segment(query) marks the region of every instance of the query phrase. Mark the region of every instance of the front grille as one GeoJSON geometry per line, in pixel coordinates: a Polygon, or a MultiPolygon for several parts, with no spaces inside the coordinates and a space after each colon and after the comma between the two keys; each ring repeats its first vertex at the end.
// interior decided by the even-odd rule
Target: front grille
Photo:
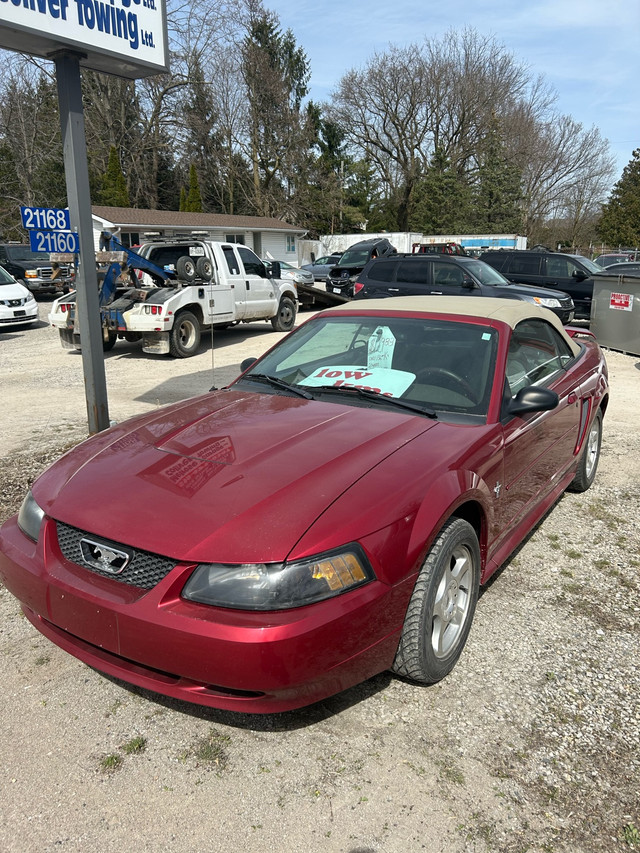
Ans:
{"type": "Polygon", "coordinates": [[[100,538],[105,544],[117,549],[125,550],[132,555],[132,559],[121,574],[116,575],[88,563],[84,560],[80,542],[85,537],[96,539],[93,535],[62,523],[56,522],[58,540],[61,552],[66,559],[103,577],[109,578],[131,586],[144,589],[151,589],[167,575],[176,565],[175,561],[158,555],[125,546],[100,538]]]}

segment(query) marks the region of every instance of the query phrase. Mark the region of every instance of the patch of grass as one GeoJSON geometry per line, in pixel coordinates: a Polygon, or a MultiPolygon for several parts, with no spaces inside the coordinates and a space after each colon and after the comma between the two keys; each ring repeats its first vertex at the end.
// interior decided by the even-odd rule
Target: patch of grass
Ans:
{"type": "Polygon", "coordinates": [[[570,559],[580,559],[584,556],[581,552],[574,549],[569,549],[564,552],[566,557],[570,559]]]}
{"type": "Polygon", "coordinates": [[[593,561],[594,567],[601,570],[606,568],[610,566],[610,561],[606,558],[602,558],[593,561]]]}
{"type": "Polygon", "coordinates": [[[111,754],[103,757],[100,761],[100,767],[103,772],[108,773],[113,773],[122,767],[123,757],[115,753],[111,754]]]}
{"type": "Polygon", "coordinates": [[[605,522],[612,528],[617,528],[619,524],[619,519],[609,511],[605,503],[600,500],[596,500],[587,507],[587,513],[593,518],[605,522]]]}
{"type": "Polygon", "coordinates": [[[212,728],[206,736],[197,741],[192,751],[192,753],[200,764],[219,771],[225,770],[228,764],[229,759],[227,747],[231,741],[230,737],[219,732],[212,728]]]}
{"type": "Polygon", "coordinates": [[[621,839],[625,844],[633,849],[640,845],[640,830],[637,829],[633,823],[626,824],[622,831],[621,839]]]}
{"type": "Polygon", "coordinates": [[[138,754],[144,752],[146,749],[147,742],[145,737],[141,736],[137,736],[122,745],[122,750],[127,754],[138,754]]]}
{"type": "Polygon", "coordinates": [[[442,777],[447,780],[456,784],[462,785],[465,781],[464,775],[462,771],[450,762],[442,760],[438,762],[438,764],[442,777]]]}
{"type": "Polygon", "coordinates": [[[37,666],[41,666],[45,665],[50,662],[51,658],[47,655],[40,655],[35,659],[34,664],[37,666]]]}

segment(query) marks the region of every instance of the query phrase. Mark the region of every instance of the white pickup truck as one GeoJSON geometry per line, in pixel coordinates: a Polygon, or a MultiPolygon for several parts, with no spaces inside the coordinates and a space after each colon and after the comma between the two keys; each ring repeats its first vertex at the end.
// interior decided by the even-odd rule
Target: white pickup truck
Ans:
{"type": "MultiPolygon", "coordinates": [[[[294,326],[297,312],[297,293],[293,284],[277,279],[277,267],[271,272],[252,250],[243,245],[185,238],[145,243],[136,251],[126,251],[127,276],[133,271],[145,271],[138,282],[120,283],[114,293],[101,301],[104,350],[110,349],[119,338],[143,341],[143,351],[185,357],[193,355],[198,349],[202,331],[213,326],[218,328],[261,320],[270,321],[274,331],[288,331],[294,326]],[[155,267],[162,277],[149,271],[149,266],[155,267]]],[[[59,329],[63,347],[78,348],[81,339],[75,324],[75,292],[54,301],[49,317],[51,324],[59,329]]]]}

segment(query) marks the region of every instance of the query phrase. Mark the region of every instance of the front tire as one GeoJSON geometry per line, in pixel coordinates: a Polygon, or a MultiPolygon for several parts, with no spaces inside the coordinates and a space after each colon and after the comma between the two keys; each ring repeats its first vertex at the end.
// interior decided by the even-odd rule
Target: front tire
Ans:
{"type": "Polygon", "coordinates": [[[451,672],[462,652],[468,636],[476,607],[480,578],[481,558],[477,536],[472,526],[463,519],[451,518],[444,525],[432,546],[419,573],[407,611],[396,656],[392,668],[395,673],[423,684],[431,684],[439,681],[451,672]]]}
{"type": "Polygon", "coordinates": [[[173,357],[180,358],[185,358],[194,355],[198,349],[201,337],[201,329],[200,324],[196,316],[190,311],[185,310],[178,313],[175,318],[173,326],[169,333],[170,353],[173,357]]]}
{"type": "Polygon", "coordinates": [[[296,318],[296,306],[293,300],[289,297],[283,296],[280,301],[277,314],[271,320],[274,331],[285,332],[290,331],[294,326],[296,318]]]}
{"type": "Polygon", "coordinates": [[[595,478],[600,455],[602,435],[602,413],[600,409],[596,414],[589,430],[575,476],[568,489],[574,492],[583,492],[590,488],[595,478]]]}

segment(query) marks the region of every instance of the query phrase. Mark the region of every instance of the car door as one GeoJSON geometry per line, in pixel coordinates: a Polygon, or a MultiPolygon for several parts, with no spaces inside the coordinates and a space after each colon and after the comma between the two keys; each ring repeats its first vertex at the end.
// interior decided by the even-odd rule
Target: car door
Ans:
{"type": "Polygon", "coordinates": [[[542,268],[543,276],[541,284],[546,287],[566,292],[573,298],[577,315],[581,317],[589,317],[593,287],[593,280],[579,263],[569,256],[551,254],[543,258],[542,268]]]}
{"type": "Polygon", "coordinates": [[[249,318],[268,317],[275,313],[274,304],[275,299],[273,282],[267,275],[266,266],[253,251],[243,245],[235,245],[244,271],[245,295],[245,316],[249,318]]]}
{"type": "Polygon", "coordinates": [[[544,320],[535,318],[522,321],[512,333],[506,367],[506,400],[516,395],[521,388],[533,385],[547,387],[558,393],[559,405],[551,411],[527,413],[520,416],[505,416],[503,423],[504,455],[504,475],[501,491],[499,522],[503,535],[525,515],[547,492],[551,491],[570,466],[578,438],[582,404],[579,377],[579,371],[573,351],[553,326],[544,320]]]}
{"type": "Polygon", "coordinates": [[[404,260],[379,260],[372,266],[380,265],[380,274],[384,265],[388,264],[391,269],[395,269],[395,279],[380,285],[381,295],[386,296],[406,296],[425,295],[431,293],[431,270],[432,264],[430,258],[419,258],[411,257],[404,260]]]}
{"type": "Polygon", "coordinates": [[[226,265],[223,275],[228,283],[233,296],[235,319],[241,320],[246,316],[247,312],[246,306],[247,298],[248,283],[245,276],[245,270],[233,245],[229,244],[220,246],[226,265]]]}
{"type": "Polygon", "coordinates": [[[482,291],[480,287],[469,285],[470,278],[462,267],[455,263],[442,260],[434,260],[431,265],[432,269],[432,278],[430,290],[431,294],[455,296],[482,296],[482,291]]]}

